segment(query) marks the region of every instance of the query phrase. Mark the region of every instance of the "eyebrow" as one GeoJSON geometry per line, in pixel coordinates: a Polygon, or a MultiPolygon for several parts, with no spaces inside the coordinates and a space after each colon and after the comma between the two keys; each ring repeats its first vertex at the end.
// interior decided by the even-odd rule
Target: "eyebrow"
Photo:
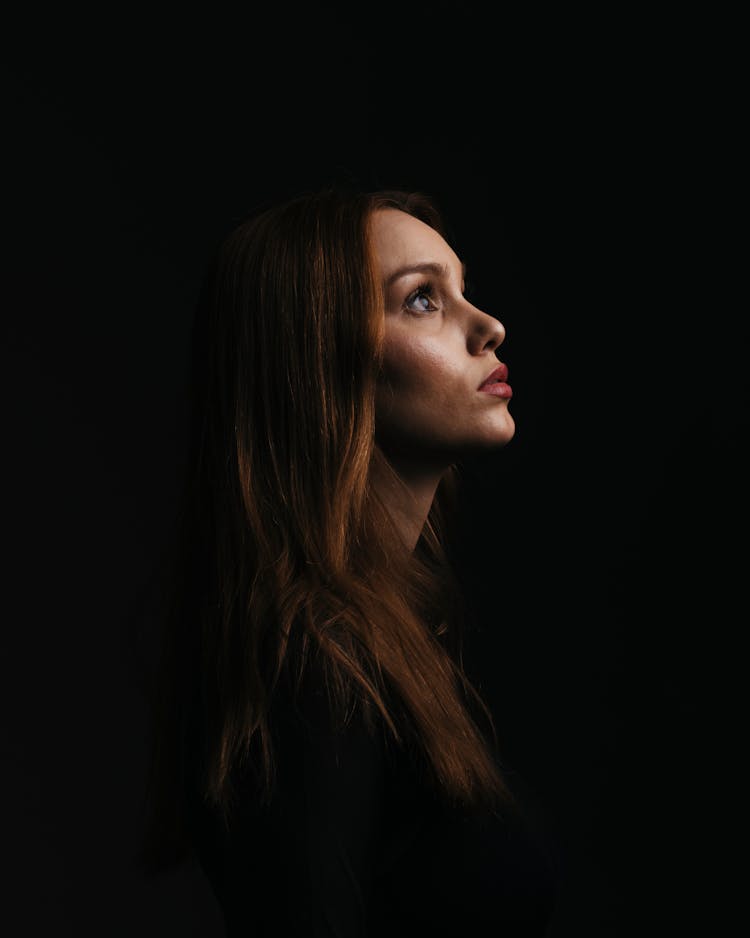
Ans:
{"type": "MultiPolygon", "coordinates": [[[[448,278],[450,274],[449,266],[435,262],[423,262],[415,264],[401,267],[394,271],[386,280],[386,286],[389,286],[399,279],[410,274],[417,273],[431,273],[436,276],[441,277],[448,278]]],[[[466,274],[466,262],[461,262],[462,277],[465,278],[466,274]]]]}

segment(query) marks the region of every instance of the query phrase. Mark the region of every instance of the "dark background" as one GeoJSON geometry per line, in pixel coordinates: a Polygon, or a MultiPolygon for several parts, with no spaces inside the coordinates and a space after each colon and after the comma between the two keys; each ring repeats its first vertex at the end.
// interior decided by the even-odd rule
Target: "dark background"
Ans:
{"type": "Polygon", "coordinates": [[[735,634],[747,619],[742,583],[745,573],[746,312],[728,286],[741,244],[733,231],[738,133],[728,101],[738,70],[731,25],[660,15],[542,12],[490,16],[466,5],[352,7],[318,3],[266,13],[134,17],[126,6],[86,15],[33,13],[10,22],[5,139],[6,300],[3,317],[8,608],[4,640],[4,851],[12,869],[3,906],[18,935],[217,936],[222,932],[214,901],[194,863],[155,883],[144,882],[131,865],[141,826],[147,720],[137,656],[149,653],[149,584],[170,529],[184,458],[187,353],[193,303],[210,249],[257,203],[336,179],[419,188],[434,196],[447,213],[482,307],[503,320],[517,434],[507,450],[464,468],[468,482],[456,554],[475,624],[467,639],[466,666],[492,706],[508,766],[524,780],[553,846],[564,883],[550,936],[664,935],[720,925],[733,879],[723,862],[731,760],[722,744],[735,634]]]}

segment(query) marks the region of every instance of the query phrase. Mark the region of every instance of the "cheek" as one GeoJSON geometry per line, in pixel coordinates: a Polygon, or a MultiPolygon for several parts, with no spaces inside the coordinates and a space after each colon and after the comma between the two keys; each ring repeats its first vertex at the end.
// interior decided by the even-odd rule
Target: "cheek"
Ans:
{"type": "Polygon", "coordinates": [[[383,378],[386,394],[389,390],[395,395],[423,395],[429,393],[433,399],[435,395],[450,399],[450,389],[455,386],[458,376],[454,365],[441,349],[433,343],[414,340],[413,336],[408,337],[395,335],[386,338],[384,353],[383,378]]]}
{"type": "Polygon", "coordinates": [[[408,341],[388,341],[384,350],[383,372],[376,400],[376,419],[381,442],[390,438],[390,442],[399,446],[418,447],[432,446],[442,440],[447,442],[463,432],[469,418],[466,408],[466,375],[457,366],[456,355],[448,355],[444,347],[435,343],[417,342],[412,335],[408,341]]]}

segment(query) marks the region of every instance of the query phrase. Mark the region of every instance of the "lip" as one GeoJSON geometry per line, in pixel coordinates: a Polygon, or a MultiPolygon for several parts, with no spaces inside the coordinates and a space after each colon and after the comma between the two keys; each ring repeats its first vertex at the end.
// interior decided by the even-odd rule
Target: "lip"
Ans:
{"type": "Polygon", "coordinates": [[[479,386],[478,390],[482,391],[486,388],[488,384],[494,384],[498,381],[506,382],[508,379],[508,366],[500,362],[500,363],[495,370],[490,372],[484,380],[479,386]]]}
{"type": "Polygon", "coordinates": [[[477,390],[483,390],[493,383],[497,382],[506,383],[508,376],[508,368],[504,363],[500,363],[483,381],[477,390]]]}
{"type": "Polygon", "coordinates": [[[512,398],[513,394],[511,386],[507,383],[508,371],[507,366],[501,363],[488,375],[479,387],[478,390],[482,392],[502,399],[508,401],[512,398]]]}

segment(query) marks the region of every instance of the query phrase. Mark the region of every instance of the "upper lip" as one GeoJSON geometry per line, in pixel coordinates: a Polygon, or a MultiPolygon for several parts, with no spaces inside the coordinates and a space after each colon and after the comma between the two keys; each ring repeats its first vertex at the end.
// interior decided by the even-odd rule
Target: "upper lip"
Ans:
{"type": "Polygon", "coordinates": [[[500,363],[482,382],[478,388],[480,389],[494,382],[503,382],[507,381],[508,373],[508,368],[504,363],[500,363]]]}

